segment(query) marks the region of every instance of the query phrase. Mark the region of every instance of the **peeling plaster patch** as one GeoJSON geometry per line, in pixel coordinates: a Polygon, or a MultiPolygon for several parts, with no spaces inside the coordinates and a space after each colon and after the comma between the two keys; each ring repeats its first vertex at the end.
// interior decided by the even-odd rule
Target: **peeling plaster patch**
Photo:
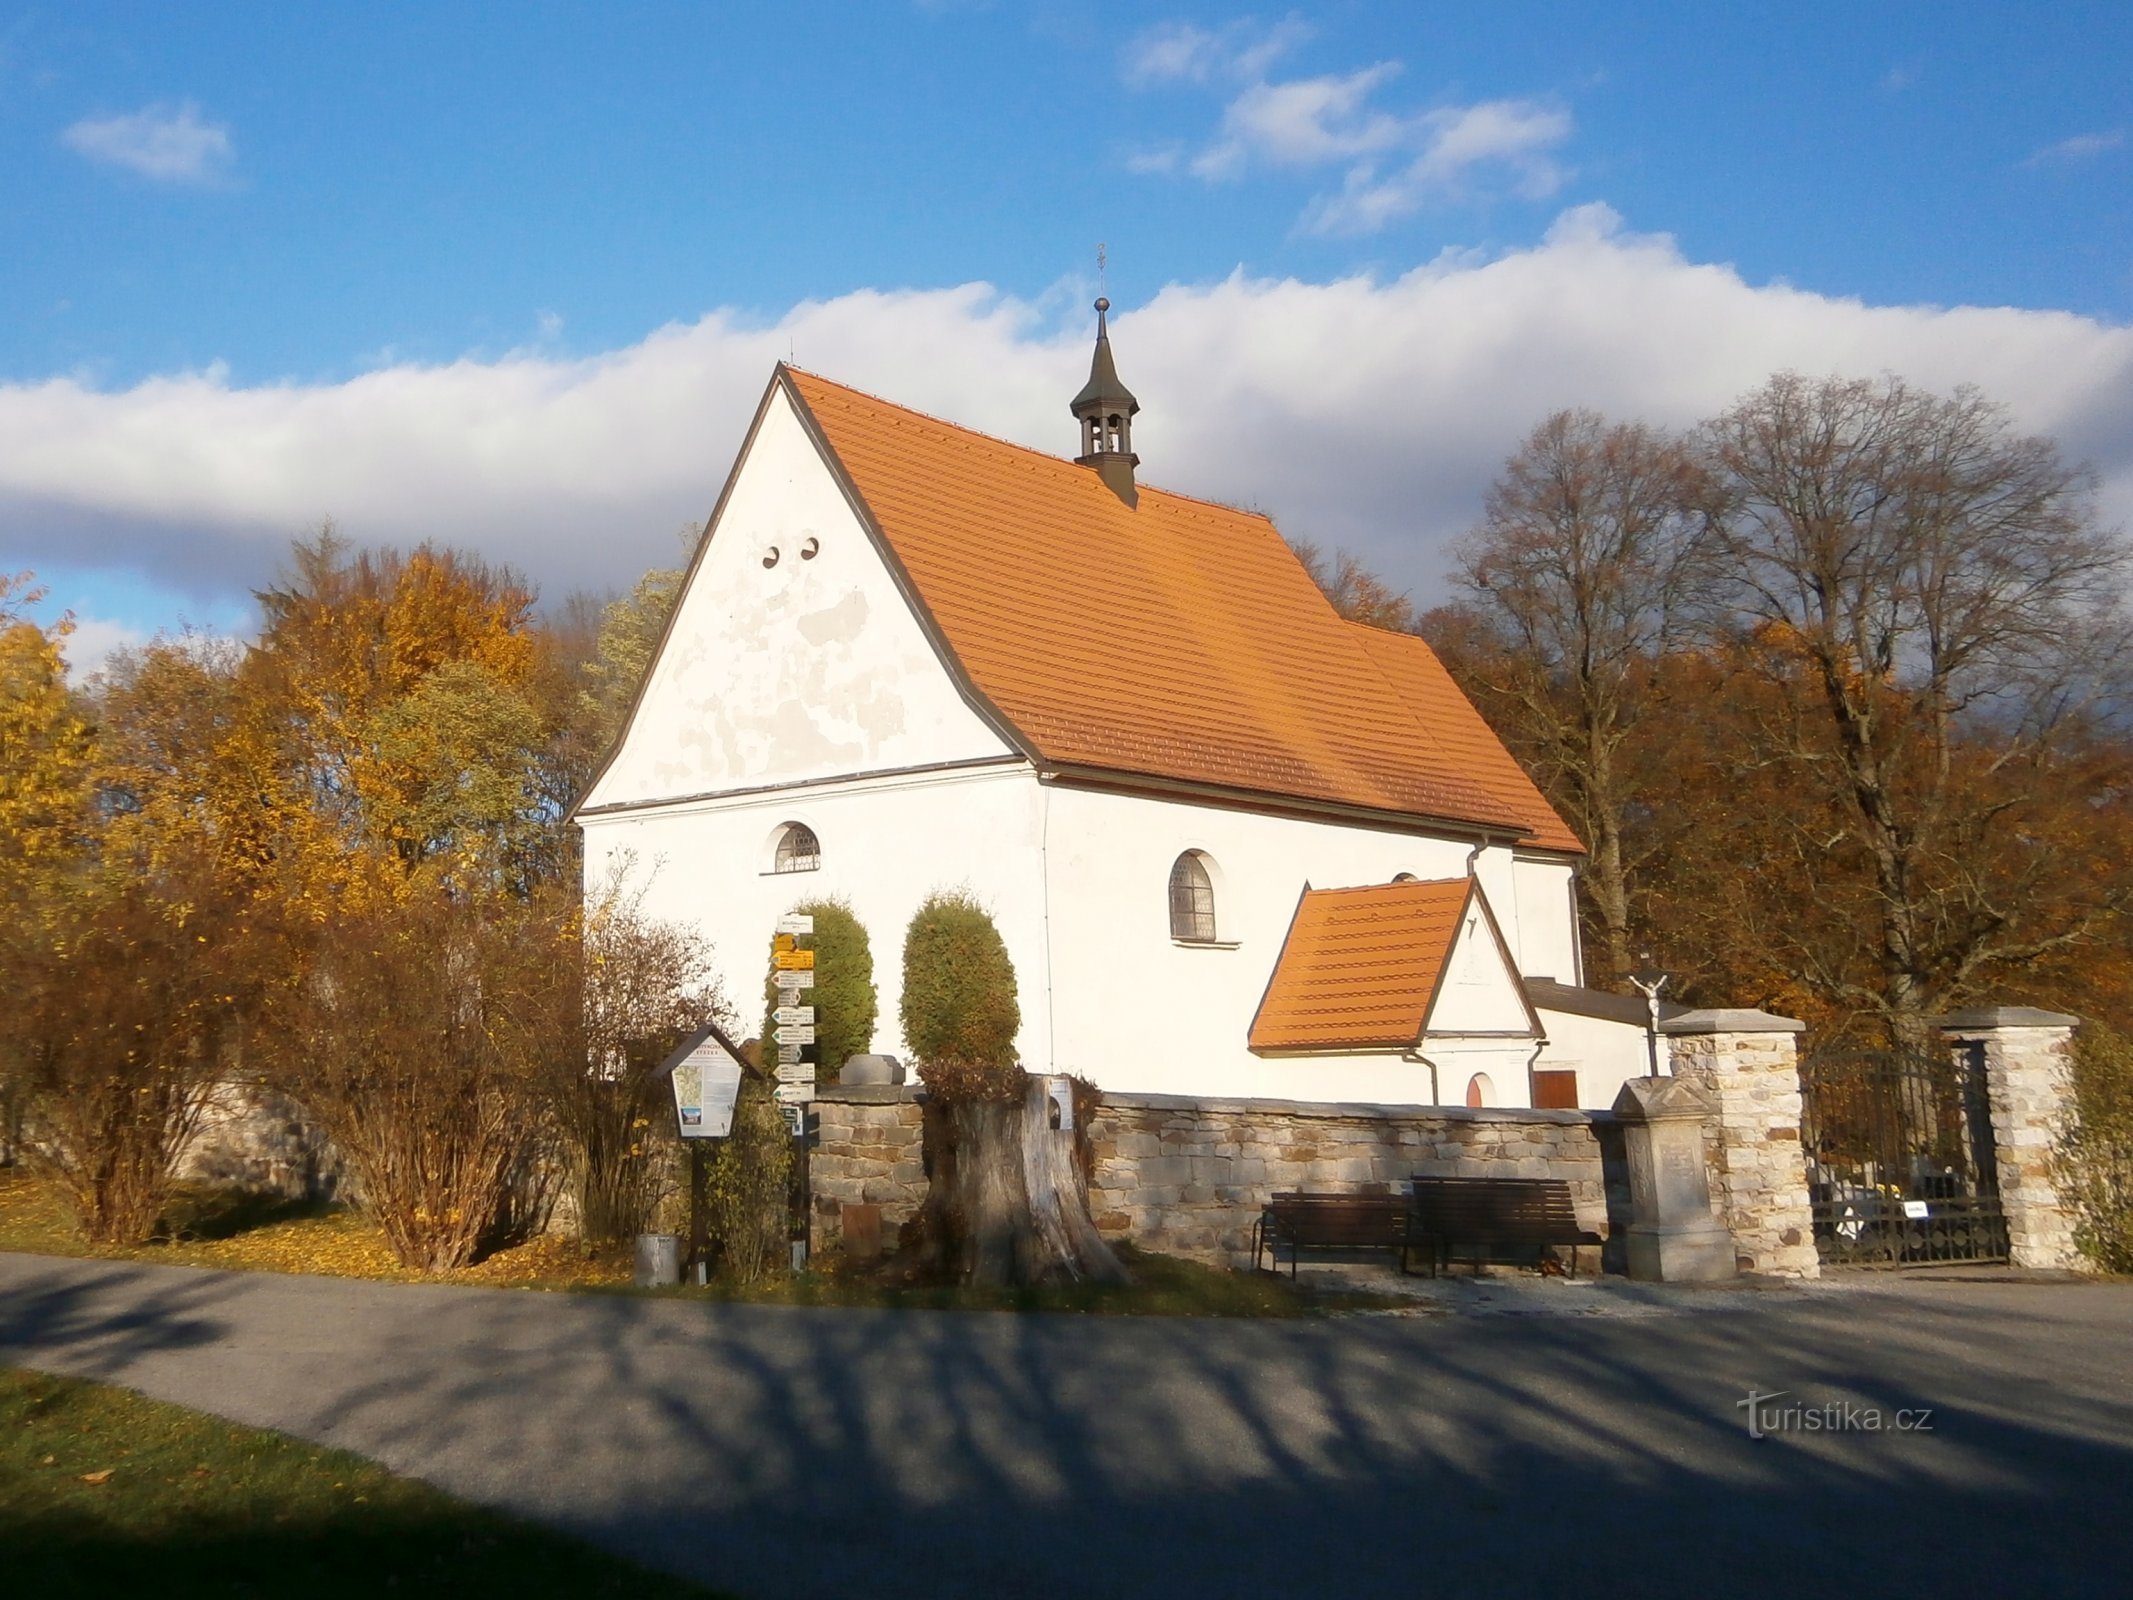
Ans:
{"type": "Polygon", "coordinates": [[[809,644],[820,647],[835,643],[849,644],[856,641],[867,619],[868,607],[864,594],[855,587],[833,606],[801,615],[797,621],[798,631],[809,644]]]}

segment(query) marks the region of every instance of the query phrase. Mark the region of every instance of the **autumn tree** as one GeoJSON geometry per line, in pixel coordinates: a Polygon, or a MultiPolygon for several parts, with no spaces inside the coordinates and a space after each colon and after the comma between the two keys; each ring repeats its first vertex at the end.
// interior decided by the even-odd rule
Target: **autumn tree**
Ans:
{"type": "Polygon", "coordinates": [[[1342,547],[1329,552],[1310,539],[1295,537],[1285,540],[1301,565],[1338,613],[1346,619],[1394,631],[1413,631],[1417,613],[1407,593],[1394,590],[1357,555],[1342,547]]]}
{"type": "Polygon", "coordinates": [[[2068,743],[2101,702],[2125,629],[2118,603],[2127,564],[2121,543],[2095,524],[2088,476],[2064,463],[2050,441],[2015,434],[2002,410],[1970,389],[1939,397],[1897,381],[1810,380],[1781,374],[1705,427],[1702,446],[1722,495],[1711,547],[1719,570],[1711,627],[1757,668],[1770,691],[1755,729],[1756,752],[1821,802],[1810,808],[1826,857],[1857,853],[1868,890],[1856,898],[1872,975],[1861,983],[1836,978],[1845,999],[1875,1014],[1897,1044],[1923,1046],[1932,1016],[1996,976],[2093,937],[2129,904],[2123,868],[2085,858],[2076,829],[2045,819],[2082,779],[2068,743]],[[2103,870],[2103,893],[2075,892],[2075,877],[2103,870]]]}
{"type": "Polygon", "coordinates": [[[0,1155],[11,1158],[20,1147],[31,1057],[36,1048],[19,1001],[28,974],[43,965],[54,932],[48,919],[69,878],[78,873],[91,823],[93,734],[83,709],[68,687],[61,647],[72,625],[65,617],[48,629],[33,620],[26,610],[44,597],[29,575],[0,575],[0,982],[17,1002],[0,1009],[0,1155]]]}
{"type": "Polygon", "coordinates": [[[1635,836],[1628,815],[1650,773],[1638,764],[1649,752],[1633,748],[1659,705],[1654,671],[1696,590],[1708,492],[1704,475],[1683,442],[1642,424],[1612,423],[1590,411],[1563,411],[1542,421],[1507,462],[1487,498],[1484,520],[1459,546],[1455,578],[1463,593],[1457,612],[1432,614],[1425,628],[1486,715],[1506,732],[1538,782],[1591,851],[1583,885],[1604,973],[1616,983],[1636,965],[1631,889],[1641,859],[1657,842],[1635,836]]]}
{"type": "Polygon", "coordinates": [[[296,545],[284,580],[258,595],[264,619],[259,641],[243,658],[244,693],[263,734],[245,753],[265,769],[247,773],[289,868],[315,903],[394,895],[415,877],[451,877],[466,890],[531,888],[531,836],[542,825],[534,751],[546,730],[530,689],[539,657],[533,635],[532,594],[514,573],[428,544],[409,552],[353,550],[329,528],[296,545]]]}
{"type": "Polygon", "coordinates": [[[595,654],[585,669],[581,698],[583,717],[600,754],[619,736],[632,701],[647,673],[679,595],[685,572],[680,568],[652,568],[625,595],[609,603],[601,613],[595,654]]]}
{"type": "Polygon", "coordinates": [[[62,647],[73,626],[67,617],[47,628],[32,620],[26,610],[45,596],[28,575],[0,575],[0,896],[25,893],[31,880],[61,866],[79,853],[88,824],[94,738],[83,706],[69,689],[62,647]]]}

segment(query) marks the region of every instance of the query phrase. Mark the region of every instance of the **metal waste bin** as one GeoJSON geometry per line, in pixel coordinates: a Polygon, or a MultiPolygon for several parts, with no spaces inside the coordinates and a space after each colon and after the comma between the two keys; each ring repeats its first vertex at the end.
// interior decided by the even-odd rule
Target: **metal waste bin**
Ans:
{"type": "Polygon", "coordinates": [[[639,1287],[676,1286],[680,1281],[681,1247],[680,1235],[668,1233],[647,1233],[638,1235],[635,1242],[635,1261],[634,1282],[639,1287]]]}

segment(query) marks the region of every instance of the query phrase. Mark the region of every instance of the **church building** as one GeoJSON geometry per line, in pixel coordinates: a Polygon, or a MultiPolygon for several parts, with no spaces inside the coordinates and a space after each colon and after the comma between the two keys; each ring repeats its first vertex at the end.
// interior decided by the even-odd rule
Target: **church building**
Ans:
{"type": "Polygon", "coordinates": [[[780,364],[773,375],[707,526],[624,732],[577,809],[589,887],[617,878],[644,888],[649,912],[703,929],[730,997],[753,1006],[775,920],[803,900],[843,899],[871,934],[882,1010],[874,1050],[908,1056],[896,1023],[903,931],[932,891],[964,888],[991,911],[1018,972],[1023,1065],[1126,1092],[1403,1104],[1604,1106],[1647,1062],[1642,1003],[1583,989],[1572,881],[1583,849],[1421,640],[1340,618],[1266,517],[1139,483],[1133,437],[1139,405],[1116,372],[1101,299],[1090,379],[1071,403],[1081,449],[1071,460],[1007,443],[780,364]]]}

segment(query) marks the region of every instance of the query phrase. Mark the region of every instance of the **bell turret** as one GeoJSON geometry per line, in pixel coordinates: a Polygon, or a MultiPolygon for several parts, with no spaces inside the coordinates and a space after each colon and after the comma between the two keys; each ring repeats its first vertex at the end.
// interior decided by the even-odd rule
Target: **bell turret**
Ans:
{"type": "Polygon", "coordinates": [[[1071,410],[1082,424],[1082,453],[1076,458],[1077,464],[1094,467],[1105,482],[1128,506],[1138,505],[1133,473],[1139,462],[1131,443],[1131,420],[1139,408],[1138,401],[1119,379],[1109,343],[1107,327],[1108,298],[1097,298],[1098,328],[1089,379],[1071,403],[1071,410]]]}

